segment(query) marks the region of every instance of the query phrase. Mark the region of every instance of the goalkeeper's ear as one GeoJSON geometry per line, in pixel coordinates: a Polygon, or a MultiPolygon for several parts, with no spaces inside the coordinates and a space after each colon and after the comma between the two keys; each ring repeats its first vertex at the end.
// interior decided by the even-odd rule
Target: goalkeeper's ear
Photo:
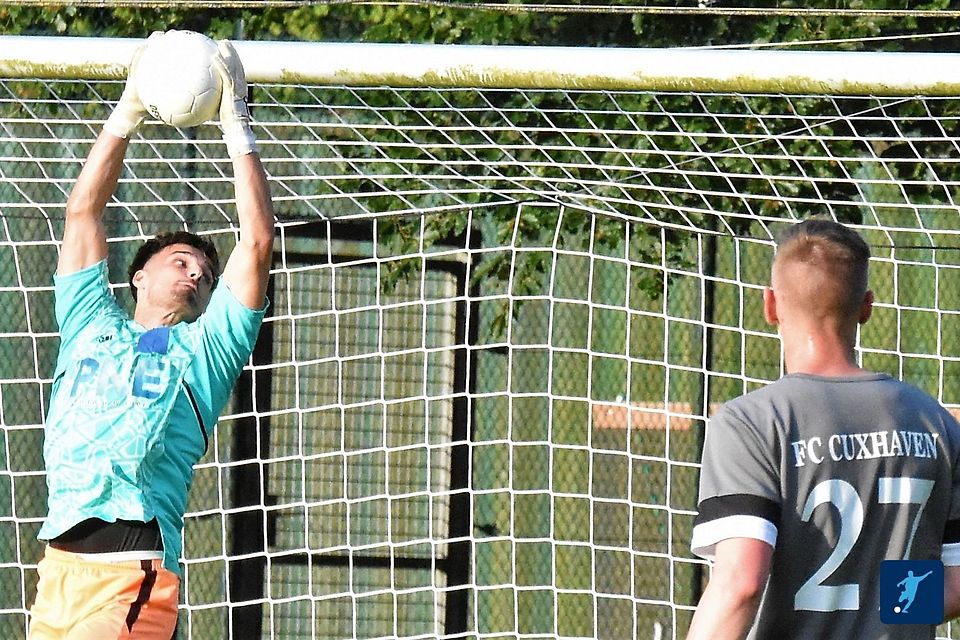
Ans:
{"type": "Polygon", "coordinates": [[[117,137],[128,138],[135,133],[147,115],[147,111],[140,98],[137,89],[137,83],[143,80],[138,77],[139,62],[146,47],[163,33],[159,31],[155,31],[142,43],[136,47],[128,67],[126,85],[119,101],[113,111],[104,124],[104,129],[117,137]]]}
{"type": "Polygon", "coordinates": [[[247,82],[242,63],[232,44],[226,40],[220,40],[218,44],[218,53],[214,61],[214,66],[221,78],[222,84],[222,93],[220,111],[220,124],[230,157],[234,158],[257,151],[256,140],[251,128],[249,110],[246,102],[247,82]]]}

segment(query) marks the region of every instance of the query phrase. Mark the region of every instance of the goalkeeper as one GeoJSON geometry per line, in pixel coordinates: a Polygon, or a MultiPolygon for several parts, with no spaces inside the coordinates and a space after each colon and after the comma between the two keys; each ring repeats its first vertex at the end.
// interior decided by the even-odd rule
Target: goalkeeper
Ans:
{"type": "Polygon", "coordinates": [[[115,190],[129,141],[147,114],[135,91],[138,53],[133,60],[123,95],[91,150],[67,203],[63,240],[55,278],[55,311],[61,338],[49,411],[46,417],[44,451],[48,490],[48,514],[38,536],[49,543],[38,568],[39,582],[29,628],[29,639],[111,640],[117,638],[172,638],[177,621],[182,525],[194,465],[205,452],[209,436],[256,339],[267,306],[265,295],[272,257],[274,219],[268,185],[256,149],[245,101],[247,87],[242,66],[232,46],[223,40],[215,63],[224,85],[219,117],[233,168],[240,237],[221,272],[215,248],[205,239],[184,231],[163,234],[146,242],[135,256],[128,275],[136,310],[131,319],[121,310],[108,287],[104,209],[115,190]]]}
{"type": "Polygon", "coordinates": [[[716,562],[693,619],[687,640],[740,638],[815,639],[934,639],[935,624],[883,624],[878,585],[881,560],[942,560],[945,566],[944,605],[947,620],[960,614],[960,429],[951,414],[926,393],[883,374],[866,371],[857,365],[855,348],[858,326],[870,318],[874,298],[867,285],[869,247],[858,234],[836,222],[812,219],[792,226],[778,242],[770,284],[763,296],[765,318],[779,329],[787,375],[775,383],[727,403],[709,422],[703,457],[698,514],[691,545],[695,553],[716,562]]]}

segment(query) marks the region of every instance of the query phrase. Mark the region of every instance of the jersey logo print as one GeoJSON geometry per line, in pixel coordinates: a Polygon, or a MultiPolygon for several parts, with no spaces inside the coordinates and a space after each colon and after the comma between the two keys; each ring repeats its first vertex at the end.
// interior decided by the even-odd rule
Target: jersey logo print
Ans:
{"type": "Polygon", "coordinates": [[[169,382],[166,375],[168,365],[165,361],[151,357],[137,357],[131,369],[125,362],[112,359],[99,360],[89,357],[80,361],[70,392],[71,397],[82,398],[81,403],[93,408],[97,406],[104,408],[121,405],[127,396],[143,400],[154,400],[160,397],[169,382]]]}
{"type": "Polygon", "coordinates": [[[829,459],[835,462],[894,457],[909,457],[937,459],[939,433],[932,433],[902,430],[891,430],[866,433],[842,434],[832,434],[826,441],[818,436],[789,443],[792,449],[795,467],[803,467],[808,462],[818,465],[829,459]]]}

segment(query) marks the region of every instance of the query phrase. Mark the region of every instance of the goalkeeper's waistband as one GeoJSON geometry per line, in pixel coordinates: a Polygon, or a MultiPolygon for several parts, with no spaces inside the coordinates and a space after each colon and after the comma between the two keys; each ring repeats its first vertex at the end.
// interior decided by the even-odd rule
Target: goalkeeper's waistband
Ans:
{"type": "Polygon", "coordinates": [[[83,521],[55,539],[49,541],[50,546],[59,550],[79,554],[110,554],[134,552],[158,552],[162,555],[163,548],[162,539],[157,521],[154,519],[148,522],[119,520],[115,522],[106,522],[94,517],[83,521]]]}

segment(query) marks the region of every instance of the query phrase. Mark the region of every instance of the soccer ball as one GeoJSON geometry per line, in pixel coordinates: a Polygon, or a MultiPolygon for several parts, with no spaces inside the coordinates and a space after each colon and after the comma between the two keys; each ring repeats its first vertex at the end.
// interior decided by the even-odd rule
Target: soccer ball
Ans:
{"type": "Polygon", "coordinates": [[[138,95],[150,114],[169,125],[185,128],[197,126],[211,119],[217,114],[221,100],[222,86],[221,78],[212,65],[218,50],[216,42],[209,38],[196,32],[175,30],[166,32],[149,40],[141,55],[137,68],[135,81],[138,95]]]}

